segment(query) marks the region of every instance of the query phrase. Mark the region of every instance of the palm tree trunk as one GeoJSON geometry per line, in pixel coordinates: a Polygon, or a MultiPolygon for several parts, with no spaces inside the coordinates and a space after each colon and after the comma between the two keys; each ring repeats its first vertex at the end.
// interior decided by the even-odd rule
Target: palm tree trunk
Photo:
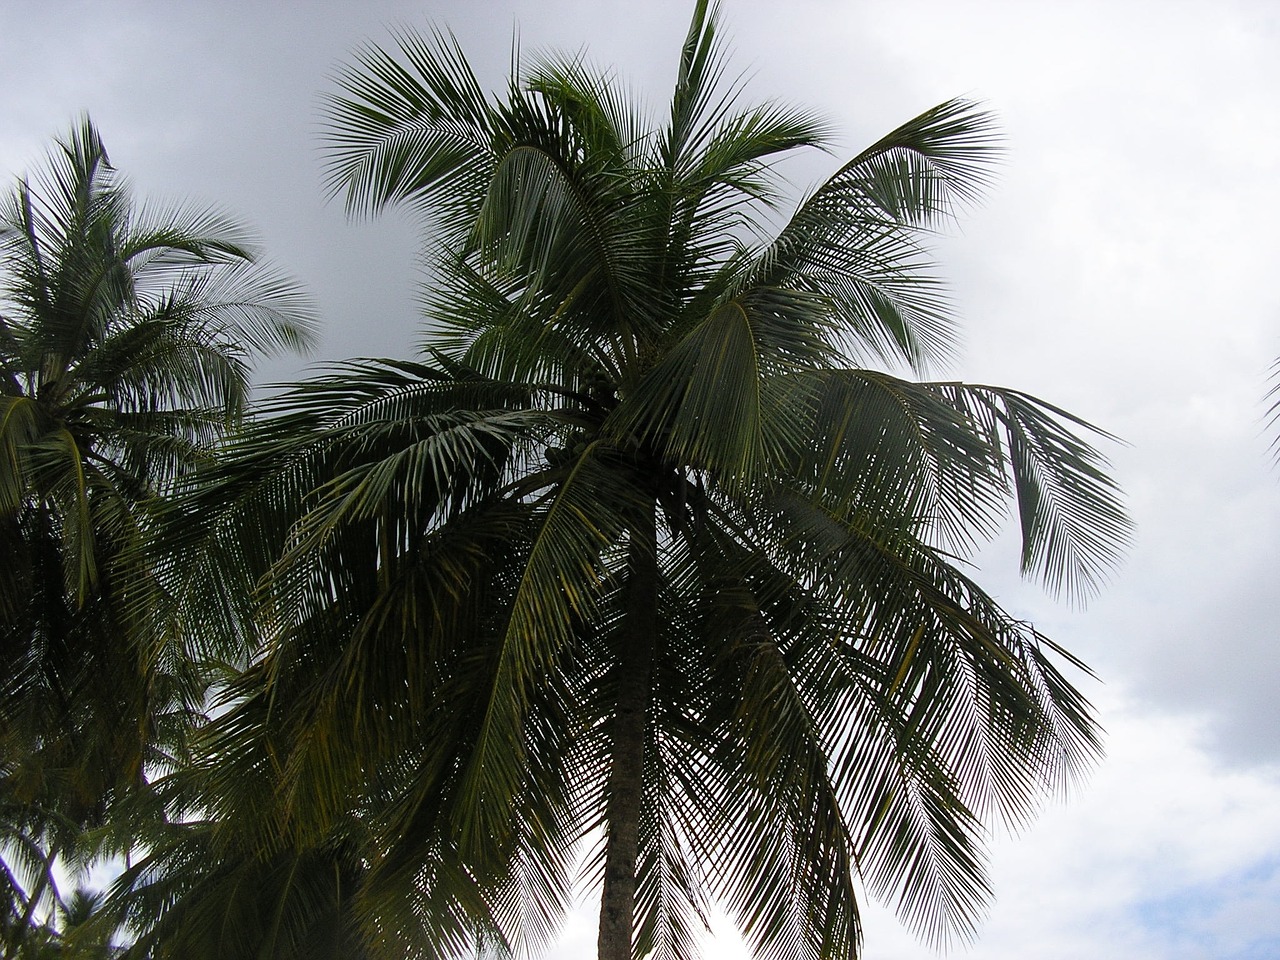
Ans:
{"type": "Polygon", "coordinates": [[[607,827],[604,879],[598,939],[598,960],[631,960],[634,925],[639,824],[643,792],[643,767],[646,738],[646,714],[651,693],[651,671],[657,624],[658,578],[655,519],[652,512],[633,532],[629,551],[625,617],[617,663],[617,701],[613,733],[612,765],[609,776],[606,813],[607,827]]]}

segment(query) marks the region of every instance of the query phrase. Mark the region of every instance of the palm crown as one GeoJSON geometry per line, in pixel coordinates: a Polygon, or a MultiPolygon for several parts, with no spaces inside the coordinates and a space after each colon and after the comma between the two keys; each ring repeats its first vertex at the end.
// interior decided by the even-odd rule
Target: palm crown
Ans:
{"type": "Polygon", "coordinates": [[[300,347],[309,339],[309,308],[294,288],[257,263],[241,229],[212,210],[139,207],[112,167],[95,126],[86,119],[52,150],[41,177],[20,180],[0,208],[0,553],[0,797],[6,854],[16,854],[4,890],[14,921],[5,925],[5,949],[14,948],[50,892],[52,863],[75,843],[78,829],[99,822],[119,788],[139,784],[188,709],[199,706],[202,685],[183,653],[148,629],[148,610],[159,588],[141,548],[160,506],[179,478],[213,459],[218,442],[242,419],[249,387],[250,364],[257,353],[300,347]]]}
{"type": "Polygon", "coordinates": [[[723,75],[715,7],[697,4],[668,119],[651,129],[612,79],[576,57],[536,59],[496,101],[487,98],[452,39],[402,34],[397,55],[369,48],[330,102],[330,175],[354,211],[410,203],[432,226],[431,329],[423,362],[358,361],[295,389],[190,504],[170,542],[174,568],[196,569],[187,603],[226,610],[208,626],[237,622],[264,642],[205,743],[219,815],[258,823],[263,844],[316,843],[353,816],[371,830],[360,910],[372,945],[427,957],[545,937],[567,900],[579,840],[591,843],[587,874],[603,883],[599,956],[691,957],[708,897],[728,905],[760,956],[852,957],[860,937],[855,883],[864,882],[934,940],[969,931],[987,896],[981,823],[995,812],[1017,821],[1091,759],[1098,744],[1088,705],[1049,659],[1056,646],[1005,611],[962,570],[955,555],[996,530],[1011,497],[1021,519],[1024,569],[1076,594],[1090,591],[1128,533],[1115,490],[1076,418],[1018,391],[952,382],[915,382],[874,368],[877,361],[921,367],[947,353],[951,323],[920,240],[986,180],[995,139],[988,116],[969,102],[950,101],[909,122],[841,167],[779,226],[778,157],[827,141],[823,122],[783,106],[743,107],[723,75]]]}

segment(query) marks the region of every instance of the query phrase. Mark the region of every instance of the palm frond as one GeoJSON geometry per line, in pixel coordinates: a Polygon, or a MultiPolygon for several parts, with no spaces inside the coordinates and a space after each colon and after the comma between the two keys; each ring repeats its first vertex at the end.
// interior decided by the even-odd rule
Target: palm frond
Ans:
{"type": "MultiPolygon", "coordinates": [[[[1272,401],[1266,415],[1268,429],[1274,431],[1280,421],[1280,359],[1272,365],[1270,378],[1273,382],[1273,386],[1264,397],[1264,401],[1272,401]]],[[[1273,439],[1270,448],[1274,457],[1280,460],[1280,437],[1273,439]]]]}
{"type": "Polygon", "coordinates": [[[804,289],[826,298],[846,329],[846,344],[854,356],[906,361],[916,368],[947,358],[952,338],[949,302],[935,279],[919,235],[949,213],[957,202],[971,202],[990,179],[990,161],[997,141],[989,115],[974,103],[955,99],[935,107],[899,128],[843,166],[808,198],[761,256],[759,283],[804,289]]]}
{"type": "Polygon", "coordinates": [[[366,47],[338,77],[339,92],[326,101],[325,147],[328,158],[328,183],[333,195],[345,191],[347,208],[352,212],[372,213],[396,202],[431,204],[442,213],[438,225],[447,235],[469,230],[494,163],[490,147],[493,130],[491,109],[454,37],[436,31],[428,39],[406,30],[395,37],[401,59],[374,46],[366,47]]]}
{"type": "Polygon", "coordinates": [[[550,499],[513,597],[483,724],[465,775],[456,825],[464,850],[482,859],[486,844],[501,847],[510,830],[507,818],[521,779],[522,734],[529,703],[559,652],[573,642],[576,622],[592,622],[610,578],[609,561],[629,529],[628,517],[645,502],[626,461],[599,441],[585,449],[550,499]]]}
{"type": "Polygon", "coordinates": [[[952,388],[945,385],[935,388],[954,403],[968,407],[975,416],[997,424],[1002,432],[1021,523],[1023,573],[1038,575],[1047,588],[1079,600],[1095,593],[1130,540],[1131,525],[1125,513],[1116,483],[1105,470],[1107,464],[1097,450],[1069,429],[1071,425],[1112,440],[1110,435],[1059,408],[1018,391],[991,387],[952,388]]]}

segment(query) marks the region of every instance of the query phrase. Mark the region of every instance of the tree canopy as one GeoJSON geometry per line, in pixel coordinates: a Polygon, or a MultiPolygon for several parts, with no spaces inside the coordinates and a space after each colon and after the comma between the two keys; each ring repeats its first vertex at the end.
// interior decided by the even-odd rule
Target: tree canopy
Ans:
{"type": "Polygon", "coordinates": [[[87,117],[51,150],[40,176],[19,181],[0,207],[0,553],[0,812],[6,958],[54,891],[51,870],[59,855],[71,853],[83,828],[100,825],[118,796],[138,785],[177,748],[207,684],[185,649],[150,628],[149,610],[163,592],[143,554],[160,509],[178,481],[214,458],[220,442],[244,418],[253,359],[265,353],[303,348],[311,336],[310,307],[295,286],[258,262],[244,231],[215,209],[139,206],[111,164],[98,132],[87,117]]]}
{"type": "Polygon", "coordinates": [[[201,469],[173,474],[181,490],[148,513],[135,556],[153,585],[146,629],[195,663],[213,706],[184,755],[135,798],[138,857],[117,882],[103,916],[129,920],[139,956],[447,958],[545,947],[582,879],[600,888],[599,958],[693,958],[712,902],[727,909],[759,957],[834,960],[859,955],[861,890],[887,901],[931,943],[969,936],[990,896],[984,845],[992,819],[1021,822],[1083,771],[1100,750],[1096,719],[1069,675],[1084,666],[977,584],[966,559],[1013,514],[1019,523],[1023,572],[1074,598],[1093,592],[1127,541],[1129,524],[1089,423],[1017,389],[923,378],[950,358],[956,326],[926,243],[989,182],[999,137],[982,105],[955,99],[923,112],[852,158],[801,200],[793,199],[777,163],[798,150],[830,148],[827,122],[790,105],[748,103],[724,56],[716,5],[699,0],[683,47],[669,109],[656,118],[635,106],[616,77],[581,55],[520,58],[500,95],[489,95],[449,33],[401,31],[393,47],[366,46],[326,102],[329,184],[355,214],[404,204],[422,218],[427,240],[426,330],[419,358],[349,360],[276,396],[201,469]]]}

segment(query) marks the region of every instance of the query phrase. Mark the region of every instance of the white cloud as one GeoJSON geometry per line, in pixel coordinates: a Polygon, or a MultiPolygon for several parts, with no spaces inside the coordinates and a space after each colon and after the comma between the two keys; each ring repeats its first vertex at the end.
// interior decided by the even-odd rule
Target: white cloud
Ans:
{"type": "MultiPolygon", "coordinates": [[[[1242,771],[1219,764],[1207,752],[1204,719],[1141,711],[1129,697],[1109,692],[1103,702],[1103,717],[1109,729],[1107,758],[1079,798],[1051,806],[1025,834],[995,842],[992,863],[996,903],[974,946],[953,951],[972,960],[1077,960],[1087,957],[1139,960],[1242,960],[1280,955],[1280,916],[1275,909],[1280,879],[1280,775],[1260,770],[1242,771]]],[[[912,938],[881,906],[868,912],[866,956],[875,960],[922,960],[935,954],[912,938]]],[[[708,960],[735,960],[746,955],[728,933],[707,955],[708,960]]]]}

